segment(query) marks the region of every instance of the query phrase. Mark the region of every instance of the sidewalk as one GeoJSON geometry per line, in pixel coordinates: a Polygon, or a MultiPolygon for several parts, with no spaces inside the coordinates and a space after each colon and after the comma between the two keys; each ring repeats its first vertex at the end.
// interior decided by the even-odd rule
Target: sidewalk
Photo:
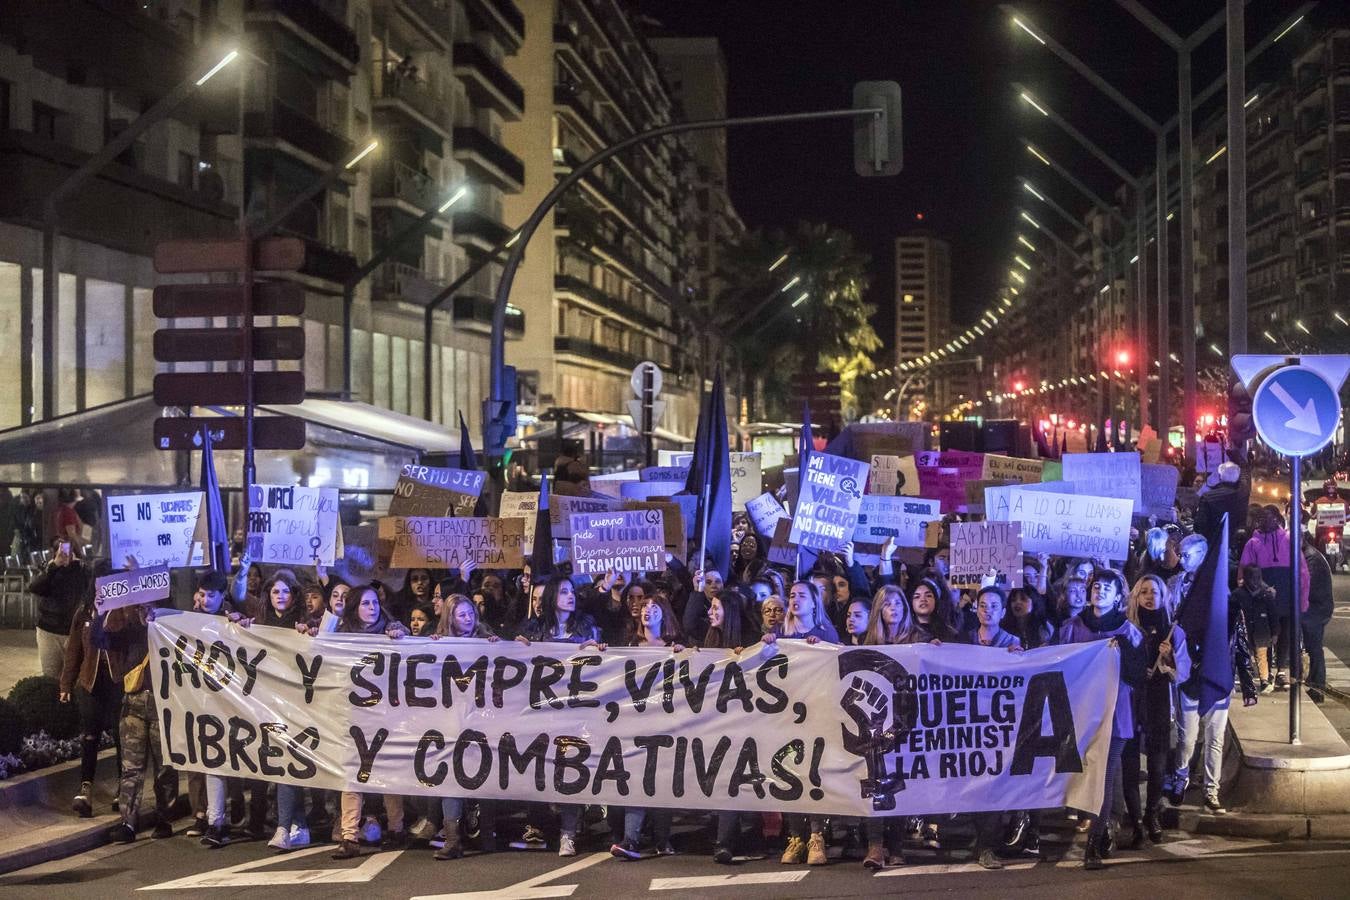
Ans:
{"type": "Polygon", "coordinates": [[[27,676],[40,674],[40,670],[34,630],[30,628],[24,629],[6,628],[0,630],[0,658],[4,659],[5,665],[0,668],[0,697],[6,697],[17,682],[27,676]]]}

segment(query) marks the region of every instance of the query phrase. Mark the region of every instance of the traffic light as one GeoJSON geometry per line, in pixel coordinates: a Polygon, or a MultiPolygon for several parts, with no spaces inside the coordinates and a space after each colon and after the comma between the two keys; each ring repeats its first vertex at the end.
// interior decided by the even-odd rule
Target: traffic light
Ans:
{"type": "Polygon", "coordinates": [[[891,176],[898,174],[903,166],[902,121],[902,98],[900,85],[893,81],[867,81],[854,84],[852,109],[880,109],[885,111],[880,115],[860,115],[854,118],[853,134],[854,140],[854,162],[856,174],[866,177],[891,176]]]}
{"type": "MultiPolygon", "coordinates": [[[[155,361],[174,364],[200,362],[233,364],[228,371],[160,372],[154,378],[153,391],[156,404],[163,407],[242,406],[249,400],[249,379],[244,370],[250,362],[303,359],[305,348],[304,330],[298,326],[253,326],[253,316],[297,316],[303,314],[305,302],[302,286],[293,283],[260,281],[248,283],[174,284],[154,288],[153,311],[159,318],[229,318],[239,323],[230,327],[159,328],[154,334],[153,351],[155,361]]],[[[241,238],[161,242],[155,249],[154,262],[158,274],[240,273],[249,268],[267,271],[296,271],[305,263],[305,244],[298,238],[272,237],[254,241],[241,238]]],[[[211,431],[214,449],[243,449],[246,437],[243,417],[159,417],[154,426],[155,447],[166,451],[199,448],[203,426],[211,431]]],[[[303,371],[254,371],[252,375],[252,403],[290,405],[304,402],[305,384],[303,371]]],[[[254,449],[277,450],[302,448],[305,443],[304,422],[288,417],[254,417],[254,449]]]]}
{"type": "Polygon", "coordinates": [[[1235,378],[1229,390],[1227,419],[1230,447],[1238,448],[1257,437],[1252,410],[1252,399],[1241,380],[1235,378]]]}

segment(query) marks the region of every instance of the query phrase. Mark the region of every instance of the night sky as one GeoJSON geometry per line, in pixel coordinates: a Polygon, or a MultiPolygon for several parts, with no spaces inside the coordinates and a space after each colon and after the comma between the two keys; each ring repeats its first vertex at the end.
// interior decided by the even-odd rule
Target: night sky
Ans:
{"type": "MultiPolygon", "coordinates": [[[[677,34],[716,36],[729,66],[729,113],[734,116],[849,106],[856,80],[895,80],[902,86],[904,109],[904,171],[894,178],[861,178],[853,174],[850,125],[839,122],[743,128],[729,132],[730,190],[738,211],[749,227],[784,227],[801,218],[828,222],[850,231],[874,259],[870,301],[879,308],[874,323],[889,349],[893,317],[893,238],[920,227],[951,241],[955,320],[973,322],[1002,285],[1012,254],[1014,209],[1020,200],[1016,176],[1037,176],[1060,205],[1077,214],[1086,208],[1072,188],[1054,181],[1022,148],[1018,135],[1031,139],[1103,196],[1118,186],[1109,172],[1016,98],[1010,82],[1023,82],[1118,160],[1139,172],[1153,163],[1153,137],[1032,38],[1014,27],[995,1],[961,0],[641,0],[637,7],[677,34]]],[[[1168,47],[1111,0],[1023,0],[1016,7],[1160,122],[1176,112],[1176,56],[1168,47]]],[[[1222,0],[1146,0],[1144,5],[1184,38],[1225,7],[1222,0]]],[[[1340,3],[1324,3],[1262,59],[1260,66],[1288,66],[1289,53],[1303,43],[1300,38],[1334,17],[1345,19],[1340,3]]],[[[1262,0],[1247,6],[1248,47],[1282,24],[1299,5],[1298,0],[1262,0]]],[[[1194,94],[1224,72],[1225,57],[1222,27],[1193,57],[1194,94]]],[[[1196,124],[1222,110],[1223,91],[1195,115],[1196,124]]],[[[1261,68],[1251,68],[1247,85],[1258,82],[1261,68]]]]}

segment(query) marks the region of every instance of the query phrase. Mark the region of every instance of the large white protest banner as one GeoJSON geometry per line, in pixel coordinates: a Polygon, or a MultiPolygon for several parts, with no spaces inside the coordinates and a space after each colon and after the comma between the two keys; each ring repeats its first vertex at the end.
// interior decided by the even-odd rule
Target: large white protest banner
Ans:
{"type": "Polygon", "coordinates": [[[729,454],[730,460],[732,511],[745,511],[747,502],[760,494],[762,485],[762,471],[761,454],[757,452],[733,452],[729,454]]]}
{"type": "Polygon", "coordinates": [[[865,495],[860,504],[857,524],[852,535],[855,546],[855,559],[865,565],[876,565],[880,560],[880,550],[888,537],[893,538],[897,548],[919,548],[928,546],[929,524],[941,520],[940,501],[913,497],[896,497],[877,495],[865,495]]]}
{"type": "Polygon", "coordinates": [[[603,652],[570,644],[411,638],[340,634],[307,637],[279,627],[242,629],[222,617],[165,611],[150,626],[150,653],[164,762],[181,770],[265,780],[319,789],[690,809],[796,812],[853,816],[930,814],[1051,808],[1100,809],[1119,674],[1119,650],[1105,641],[1011,653],[961,644],[843,647],[784,641],[743,651],[611,648],[603,652]]]}
{"type": "Polygon", "coordinates": [[[1011,493],[1009,519],[1022,522],[1022,547],[1027,552],[1122,561],[1127,559],[1133,502],[1128,499],[1049,492],[1014,486],[1011,493]]]}
{"type": "Polygon", "coordinates": [[[525,523],[522,550],[526,556],[532,554],[538,507],[538,494],[534,492],[523,492],[503,491],[499,511],[499,518],[523,518],[525,523]]]}
{"type": "Polygon", "coordinates": [[[809,463],[793,518],[790,539],[791,543],[805,547],[835,551],[851,540],[869,468],[869,463],[815,451],[809,455],[809,463]]]}
{"type": "Polygon", "coordinates": [[[119,567],[130,556],[142,567],[160,566],[183,567],[203,564],[203,544],[207,539],[205,520],[200,517],[203,495],[198,491],[188,492],[108,496],[107,500],[109,531],[110,557],[119,567]]]}
{"type": "Polygon", "coordinates": [[[1094,452],[1090,453],[1068,453],[1062,457],[1063,479],[1075,485],[1074,494],[1129,499],[1142,514],[1142,479],[1140,454],[1136,452],[1094,452]]]}
{"type": "Polygon", "coordinates": [[[979,587],[987,579],[1004,588],[1017,588],[1023,586],[1021,522],[986,521],[984,522],[952,523],[951,530],[949,583],[954,587],[963,588],[979,587]]]}
{"type": "Polygon", "coordinates": [[[249,555],[254,562],[296,565],[333,565],[338,555],[338,535],[339,505],[337,488],[320,488],[290,485],[254,485],[251,489],[247,542],[249,555]]]}

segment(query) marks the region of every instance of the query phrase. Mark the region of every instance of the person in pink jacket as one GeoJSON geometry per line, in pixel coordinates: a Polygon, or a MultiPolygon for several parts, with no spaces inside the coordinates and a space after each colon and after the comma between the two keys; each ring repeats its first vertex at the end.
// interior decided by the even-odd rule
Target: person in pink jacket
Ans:
{"type": "MultiPolygon", "coordinates": [[[[1288,670],[1290,655],[1292,601],[1293,591],[1289,570],[1290,556],[1290,537],[1279,509],[1271,504],[1262,508],[1257,531],[1252,534],[1243,549],[1239,563],[1239,570],[1250,565],[1260,566],[1264,582],[1275,589],[1276,597],[1271,624],[1275,645],[1276,689],[1285,690],[1289,687],[1288,670]]],[[[1307,565],[1300,569],[1300,601],[1302,613],[1307,611],[1310,586],[1310,579],[1307,565]]]]}

